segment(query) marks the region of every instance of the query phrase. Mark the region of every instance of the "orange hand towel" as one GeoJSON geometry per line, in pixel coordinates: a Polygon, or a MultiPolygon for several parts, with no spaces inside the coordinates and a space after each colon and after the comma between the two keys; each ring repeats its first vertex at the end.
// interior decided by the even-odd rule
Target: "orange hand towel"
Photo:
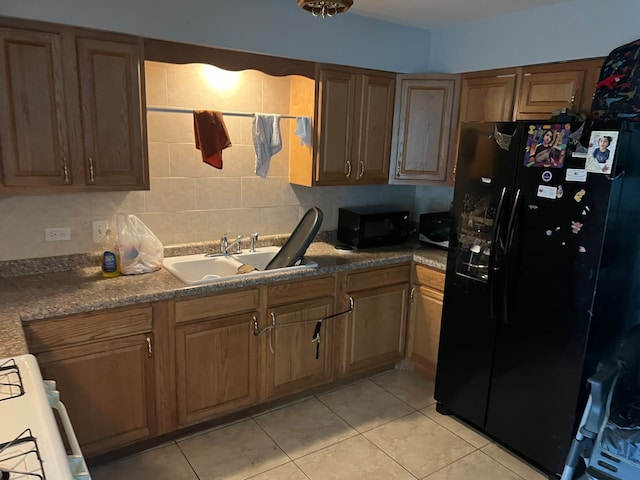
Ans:
{"type": "Polygon", "coordinates": [[[211,165],[217,168],[221,169],[223,164],[222,159],[222,150],[232,145],[225,125],[222,117],[222,113],[217,111],[201,110],[194,110],[194,122],[195,140],[196,148],[202,151],[203,162],[211,165]]]}

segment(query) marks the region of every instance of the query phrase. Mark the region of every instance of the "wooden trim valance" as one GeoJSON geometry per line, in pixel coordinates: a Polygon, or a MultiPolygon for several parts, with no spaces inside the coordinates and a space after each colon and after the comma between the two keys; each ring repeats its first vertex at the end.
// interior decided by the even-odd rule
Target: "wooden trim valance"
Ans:
{"type": "Polygon", "coordinates": [[[227,70],[236,71],[253,69],[275,76],[299,75],[315,80],[315,62],[306,61],[238,51],[159,40],[145,39],[145,60],[179,64],[194,63],[206,63],[227,70]]]}

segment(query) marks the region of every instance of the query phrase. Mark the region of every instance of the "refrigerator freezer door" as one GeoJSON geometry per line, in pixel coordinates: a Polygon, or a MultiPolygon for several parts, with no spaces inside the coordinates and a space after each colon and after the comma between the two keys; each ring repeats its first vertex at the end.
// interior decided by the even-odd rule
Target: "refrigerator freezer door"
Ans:
{"type": "Polygon", "coordinates": [[[462,125],[452,212],[452,238],[448,258],[435,393],[438,402],[458,415],[479,426],[484,426],[497,321],[495,316],[498,281],[505,238],[502,214],[508,210],[510,191],[514,182],[519,149],[517,144],[519,140],[518,124],[470,123],[462,125]]]}

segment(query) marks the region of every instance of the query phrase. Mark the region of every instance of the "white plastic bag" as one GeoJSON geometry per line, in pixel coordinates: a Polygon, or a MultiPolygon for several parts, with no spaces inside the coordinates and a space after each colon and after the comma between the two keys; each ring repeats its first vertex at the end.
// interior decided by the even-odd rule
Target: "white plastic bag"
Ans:
{"type": "Polygon", "coordinates": [[[122,274],[126,275],[147,273],[155,271],[161,268],[163,261],[163,245],[148,227],[138,218],[134,215],[130,214],[117,214],[117,241],[120,260],[120,270],[122,274]]]}

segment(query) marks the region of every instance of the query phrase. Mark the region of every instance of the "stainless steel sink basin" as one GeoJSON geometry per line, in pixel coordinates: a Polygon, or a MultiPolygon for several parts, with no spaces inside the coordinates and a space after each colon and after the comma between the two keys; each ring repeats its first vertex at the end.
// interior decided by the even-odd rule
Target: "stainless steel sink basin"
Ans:
{"type": "Polygon", "coordinates": [[[205,284],[245,276],[259,276],[278,272],[293,271],[301,269],[318,267],[317,263],[305,259],[298,265],[289,267],[267,270],[263,270],[280,249],[280,247],[270,246],[272,247],[258,247],[255,252],[246,251],[238,254],[219,255],[209,256],[202,254],[188,255],[164,258],[163,262],[164,268],[183,282],[189,285],[205,284]],[[242,264],[254,266],[256,270],[246,273],[238,274],[238,269],[242,264]]]}

